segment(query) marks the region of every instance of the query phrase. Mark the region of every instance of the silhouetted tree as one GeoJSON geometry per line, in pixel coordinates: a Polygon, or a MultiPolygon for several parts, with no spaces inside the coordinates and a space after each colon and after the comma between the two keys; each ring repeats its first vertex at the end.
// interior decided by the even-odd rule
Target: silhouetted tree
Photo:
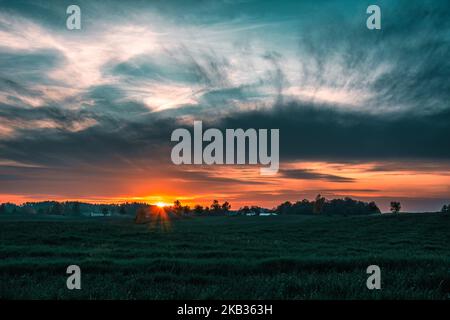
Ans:
{"type": "Polygon", "coordinates": [[[203,206],[199,205],[195,205],[194,209],[194,213],[197,215],[201,215],[202,214],[204,210],[203,206]]]}
{"type": "Polygon", "coordinates": [[[288,201],[286,201],[277,207],[276,212],[280,214],[289,214],[291,213],[292,203],[288,201]]]}
{"type": "Polygon", "coordinates": [[[374,203],[373,201],[368,204],[368,209],[369,213],[381,213],[380,209],[378,207],[375,202],[374,203]]]}
{"type": "Polygon", "coordinates": [[[5,214],[6,212],[6,206],[3,202],[0,206],[0,214],[5,214]]]}
{"type": "Polygon", "coordinates": [[[254,212],[259,215],[263,209],[261,207],[257,206],[251,206],[250,209],[253,213],[254,212]]]}
{"type": "Polygon", "coordinates": [[[136,224],[140,224],[148,222],[148,214],[147,216],[148,211],[146,207],[142,206],[140,206],[137,210],[136,212],[135,221],[136,224]]]}
{"type": "Polygon", "coordinates": [[[24,204],[22,208],[21,209],[21,213],[26,214],[36,214],[36,211],[31,205],[27,204],[25,206],[24,204]]]}
{"type": "Polygon", "coordinates": [[[216,213],[220,211],[221,207],[218,200],[213,200],[213,203],[211,205],[211,210],[215,212],[216,213]]]}
{"type": "Polygon", "coordinates": [[[230,206],[229,202],[225,201],[222,205],[221,207],[224,212],[228,212],[231,208],[231,204],[230,206]]]}
{"type": "Polygon", "coordinates": [[[239,210],[241,214],[246,214],[250,212],[251,211],[249,207],[247,206],[245,206],[239,210]]]}
{"type": "Polygon", "coordinates": [[[316,197],[316,198],[313,205],[313,213],[320,214],[318,213],[322,213],[326,200],[326,199],[319,194],[316,197]]]}
{"type": "Polygon", "coordinates": [[[80,207],[80,203],[78,202],[74,202],[72,205],[72,214],[75,215],[79,215],[81,214],[80,207]]]}
{"type": "Polygon", "coordinates": [[[442,213],[449,213],[450,211],[450,204],[448,205],[444,205],[441,210],[442,213]]]}
{"type": "Polygon", "coordinates": [[[398,202],[394,201],[390,203],[390,211],[393,213],[399,213],[401,209],[401,205],[400,202],[398,202]]]}
{"type": "Polygon", "coordinates": [[[50,214],[57,215],[62,215],[63,210],[62,205],[58,202],[54,202],[54,203],[51,209],[50,214]]]}
{"type": "Polygon", "coordinates": [[[119,208],[119,214],[123,215],[127,214],[126,208],[125,204],[121,204],[119,208]]]}
{"type": "Polygon", "coordinates": [[[181,215],[183,211],[183,208],[181,202],[179,200],[175,200],[174,202],[173,209],[174,210],[176,214],[181,215]]]}
{"type": "Polygon", "coordinates": [[[103,207],[102,209],[102,213],[104,216],[108,215],[109,211],[107,207],[103,207]]]}
{"type": "Polygon", "coordinates": [[[190,207],[186,205],[187,206],[183,206],[182,209],[182,213],[185,215],[189,215],[191,211],[190,207]]]}
{"type": "Polygon", "coordinates": [[[301,200],[303,201],[298,201],[292,205],[291,210],[289,210],[296,214],[312,214],[313,212],[313,206],[314,202],[311,202],[306,199],[301,200]]]}

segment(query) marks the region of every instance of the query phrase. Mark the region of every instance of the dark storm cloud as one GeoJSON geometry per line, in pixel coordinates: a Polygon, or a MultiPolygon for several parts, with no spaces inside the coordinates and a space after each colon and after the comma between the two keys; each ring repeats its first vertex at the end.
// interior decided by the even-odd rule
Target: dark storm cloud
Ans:
{"type": "Polygon", "coordinates": [[[237,178],[232,178],[224,176],[217,176],[215,171],[209,170],[207,166],[204,171],[192,170],[182,170],[186,168],[184,167],[183,169],[179,168],[179,170],[174,170],[175,172],[174,176],[178,179],[185,179],[186,182],[191,183],[197,183],[205,185],[212,183],[212,185],[216,184],[220,188],[224,185],[232,186],[241,185],[266,185],[272,183],[269,181],[265,181],[260,179],[256,180],[251,180],[244,178],[241,179],[237,178]]]}
{"type": "MultiPolygon", "coordinates": [[[[286,106],[278,106],[272,110],[235,113],[221,120],[220,124],[222,128],[280,128],[280,161],[289,161],[314,159],[331,161],[425,159],[448,161],[450,157],[450,128],[448,124],[450,120],[450,111],[445,111],[438,114],[419,116],[412,114],[407,114],[391,118],[344,111],[295,104],[286,106]]],[[[159,159],[170,164],[171,131],[181,125],[174,119],[160,118],[152,112],[124,121],[112,115],[108,116],[105,112],[96,113],[92,110],[66,110],[54,107],[24,109],[1,107],[0,118],[12,121],[51,120],[61,125],[59,129],[45,128],[20,129],[16,138],[2,141],[0,148],[3,157],[12,160],[42,164],[73,163],[77,161],[99,163],[116,161],[116,157],[131,158],[141,158],[149,157],[149,161],[159,159]],[[71,132],[60,128],[70,127],[70,124],[87,118],[96,120],[98,124],[79,132],[71,132]]],[[[310,172],[289,171],[285,170],[281,172],[290,178],[313,178],[310,172]]],[[[327,177],[319,175],[315,178],[345,181],[339,177],[327,177]]],[[[182,126],[189,128],[190,124],[182,126]]],[[[411,168],[415,166],[412,161],[411,168]]]]}
{"type": "Polygon", "coordinates": [[[450,115],[450,109],[431,115],[416,115],[412,113],[388,116],[382,115],[373,115],[355,112],[334,110],[330,108],[293,104],[285,106],[278,106],[271,110],[265,111],[242,112],[225,118],[222,123],[222,128],[280,128],[280,157],[281,161],[305,159],[320,159],[332,161],[399,159],[450,159],[450,115]]]}
{"type": "Polygon", "coordinates": [[[170,160],[169,151],[163,152],[165,146],[170,140],[170,133],[177,126],[175,121],[168,119],[161,119],[150,114],[138,117],[131,118],[126,121],[113,115],[93,110],[68,110],[55,107],[25,108],[9,107],[3,106],[0,110],[0,120],[9,122],[18,123],[14,136],[0,141],[0,152],[3,158],[20,162],[48,166],[67,166],[85,163],[97,164],[102,163],[106,166],[129,159],[140,159],[147,158],[149,162],[164,157],[170,160]],[[87,119],[93,119],[97,123],[84,130],[78,131],[69,129],[73,127],[74,123],[81,122],[87,119]],[[35,120],[44,120],[58,125],[54,127],[46,127],[42,128],[26,126],[27,122],[33,124],[35,120]]]}
{"type": "Polygon", "coordinates": [[[333,182],[353,182],[355,179],[335,175],[325,174],[320,173],[305,169],[282,169],[279,171],[283,177],[292,179],[311,180],[323,180],[333,182]]]}
{"type": "Polygon", "coordinates": [[[415,172],[428,173],[432,173],[439,172],[442,176],[442,174],[446,174],[442,171],[446,171],[449,176],[450,174],[450,163],[443,162],[439,162],[413,161],[405,161],[401,163],[393,162],[385,161],[387,162],[379,163],[367,170],[374,172],[394,172],[414,170],[415,172]]]}

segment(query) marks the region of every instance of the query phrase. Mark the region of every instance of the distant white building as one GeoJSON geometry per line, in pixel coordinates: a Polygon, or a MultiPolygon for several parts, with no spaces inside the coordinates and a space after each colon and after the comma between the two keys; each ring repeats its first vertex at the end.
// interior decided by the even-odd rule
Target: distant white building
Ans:
{"type": "Polygon", "coordinates": [[[277,216],[277,214],[272,212],[260,212],[259,216],[277,216]]]}

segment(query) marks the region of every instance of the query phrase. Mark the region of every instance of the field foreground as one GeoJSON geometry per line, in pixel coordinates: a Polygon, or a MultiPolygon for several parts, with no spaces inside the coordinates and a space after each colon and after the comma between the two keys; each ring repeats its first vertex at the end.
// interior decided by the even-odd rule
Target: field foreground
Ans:
{"type": "Polygon", "coordinates": [[[9,216],[0,216],[0,298],[13,299],[450,299],[450,216],[442,214],[399,214],[393,215],[354,217],[300,216],[252,217],[203,217],[177,220],[167,224],[136,225],[129,219],[99,218],[82,219],[68,218],[20,218],[9,216]],[[66,285],[66,267],[73,264],[79,265],[82,273],[82,290],[67,290],[66,285]],[[374,264],[381,267],[382,290],[368,290],[366,286],[366,267],[374,264]]]}

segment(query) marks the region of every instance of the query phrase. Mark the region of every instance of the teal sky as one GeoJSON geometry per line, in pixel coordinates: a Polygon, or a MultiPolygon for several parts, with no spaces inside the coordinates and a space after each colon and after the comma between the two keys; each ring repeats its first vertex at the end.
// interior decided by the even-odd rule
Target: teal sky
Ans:
{"type": "Polygon", "coordinates": [[[450,199],[449,161],[450,157],[450,54],[450,4],[445,1],[282,1],[179,1],[0,1],[0,194],[5,200],[20,201],[30,199],[92,199],[102,201],[134,198],[171,201],[175,197],[201,202],[216,196],[243,205],[247,200],[269,206],[283,201],[314,197],[319,191],[329,197],[349,196],[381,202],[381,207],[393,199],[401,199],[408,210],[436,210],[450,199]],[[238,168],[175,168],[170,161],[170,133],[174,128],[192,125],[193,120],[203,120],[207,126],[222,128],[280,128],[282,171],[270,181],[253,175],[253,167],[240,176],[238,168]],[[82,30],[66,30],[66,7],[75,3],[81,8],[82,30]],[[382,11],[382,30],[368,30],[366,9],[369,4],[378,4],[382,11]],[[408,179],[416,175],[415,183],[408,179]]]}

